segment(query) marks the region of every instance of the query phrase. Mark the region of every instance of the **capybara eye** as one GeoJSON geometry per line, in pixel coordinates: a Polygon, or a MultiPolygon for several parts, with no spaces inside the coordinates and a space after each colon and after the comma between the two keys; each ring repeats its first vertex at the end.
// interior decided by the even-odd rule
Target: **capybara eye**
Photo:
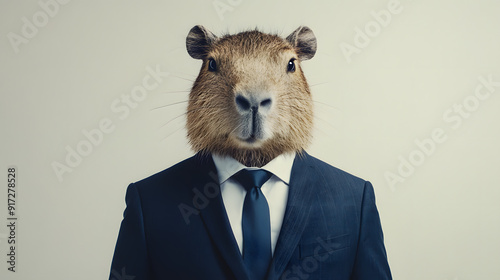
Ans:
{"type": "Polygon", "coordinates": [[[290,72],[295,72],[295,62],[294,64],[295,58],[292,58],[288,63],[287,71],[290,72]]]}
{"type": "Polygon", "coordinates": [[[216,61],[212,58],[210,58],[208,64],[208,70],[212,72],[213,72],[217,70],[217,66],[216,61]]]}

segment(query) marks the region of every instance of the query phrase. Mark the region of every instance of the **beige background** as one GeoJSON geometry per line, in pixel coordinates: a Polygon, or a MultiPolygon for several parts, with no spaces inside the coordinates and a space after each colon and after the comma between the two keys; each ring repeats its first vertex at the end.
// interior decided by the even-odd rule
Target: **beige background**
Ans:
{"type": "Polygon", "coordinates": [[[0,5],[0,168],[0,225],[6,224],[6,170],[9,165],[18,166],[18,273],[8,273],[5,258],[7,246],[7,227],[0,226],[0,279],[106,279],[124,207],[125,190],[128,184],[168,167],[192,154],[186,142],[184,124],[185,103],[156,108],[186,100],[189,89],[200,67],[200,61],[191,59],[185,50],[185,37],[192,26],[202,24],[217,34],[256,28],[286,36],[301,24],[311,27],[318,39],[318,52],[312,60],[302,63],[316,102],[315,140],[307,152],[374,183],[393,279],[416,280],[483,280],[500,279],[500,189],[497,177],[500,164],[500,65],[500,1],[262,1],[238,0],[199,1],[71,1],[51,6],[52,16],[47,14],[37,1],[1,1],[0,5]],[[86,138],[82,132],[95,130],[107,118],[113,127],[71,171],[63,174],[60,181],[53,169],[54,162],[66,165],[67,148],[76,149],[86,138]],[[111,106],[123,106],[122,95],[128,98],[149,74],[147,67],[169,73],[126,115],[111,106]],[[428,156],[415,143],[441,132],[433,149],[426,139],[428,156]],[[395,13],[382,25],[374,19],[389,6],[395,13]],[[479,77],[495,81],[497,85],[479,89],[480,99],[473,94],[481,84],[479,77]],[[385,177],[389,172],[405,180],[391,184],[385,177]],[[347,56],[341,49],[348,44],[358,52],[347,56]],[[371,32],[365,43],[357,28],[371,32]],[[29,31],[26,21],[40,25],[29,31]],[[399,167],[407,160],[411,166],[399,167]],[[457,111],[463,105],[462,115],[457,111]]]}

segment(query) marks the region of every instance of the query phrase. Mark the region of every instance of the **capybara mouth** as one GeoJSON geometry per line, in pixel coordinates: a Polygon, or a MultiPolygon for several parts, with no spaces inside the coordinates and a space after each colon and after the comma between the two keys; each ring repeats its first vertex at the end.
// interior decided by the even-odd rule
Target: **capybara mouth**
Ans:
{"type": "Polygon", "coordinates": [[[252,135],[246,138],[244,138],[238,137],[239,140],[245,143],[251,144],[255,144],[256,143],[260,140],[262,139],[255,136],[256,135],[252,135]]]}
{"type": "Polygon", "coordinates": [[[246,142],[252,144],[258,141],[257,140],[257,139],[255,135],[251,135],[250,137],[244,140],[246,142]]]}

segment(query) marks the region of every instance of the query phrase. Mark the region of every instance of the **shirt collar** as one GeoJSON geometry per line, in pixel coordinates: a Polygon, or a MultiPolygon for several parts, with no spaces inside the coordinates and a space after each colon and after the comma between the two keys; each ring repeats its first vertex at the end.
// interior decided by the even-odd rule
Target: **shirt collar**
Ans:
{"type": "Polygon", "coordinates": [[[218,177],[221,184],[227,180],[232,176],[238,172],[243,169],[255,170],[256,169],[263,169],[270,172],[284,182],[284,183],[289,184],[291,173],[292,168],[295,157],[295,152],[280,155],[261,168],[252,167],[248,167],[239,162],[233,158],[229,156],[221,156],[213,154],[212,153],[212,157],[218,172],[218,177]]]}

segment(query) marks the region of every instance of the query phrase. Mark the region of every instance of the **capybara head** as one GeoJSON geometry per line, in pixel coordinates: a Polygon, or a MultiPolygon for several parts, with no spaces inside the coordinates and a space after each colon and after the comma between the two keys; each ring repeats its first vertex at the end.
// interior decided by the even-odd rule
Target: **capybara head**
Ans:
{"type": "Polygon", "coordinates": [[[308,84],[300,66],[302,61],[312,58],[316,51],[316,39],[311,29],[307,27],[299,27],[285,39],[276,35],[266,34],[256,30],[218,37],[200,25],[191,28],[186,40],[187,50],[191,57],[203,60],[200,72],[190,92],[187,113],[187,128],[188,138],[193,149],[198,152],[217,154],[223,156],[231,156],[247,166],[261,167],[280,154],[291,152],[301,152],[310,143],[313,123],[313,115],[312,100],[308,84]]]}

